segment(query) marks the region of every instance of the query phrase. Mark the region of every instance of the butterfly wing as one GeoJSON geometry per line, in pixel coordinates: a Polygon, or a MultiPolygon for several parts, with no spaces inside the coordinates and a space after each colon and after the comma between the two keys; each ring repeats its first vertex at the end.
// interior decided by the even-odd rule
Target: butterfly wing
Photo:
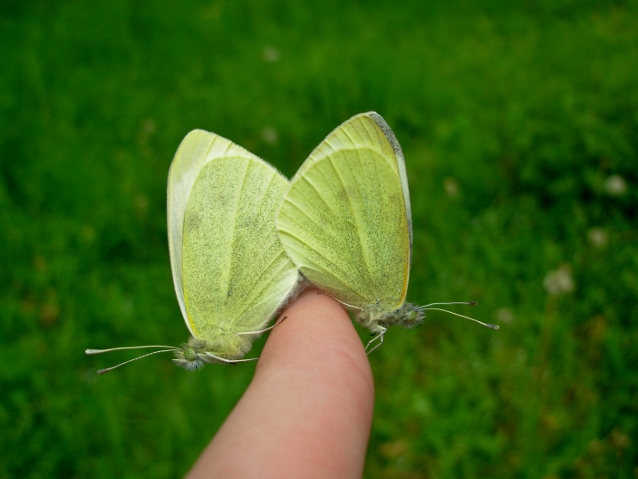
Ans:
{"type": "Polygon", "coordinates": [[[224,348],[223,337],[229,333],[258,331],[263,328],[286,300],[296,291],[299,278],[297,269],[284,252],[275,230],[276,214],[288,186],[288,181],[269,164],[235,144],[215,134],[196,129],[187,135],[179,147],[170,169],[168,185],[168,214],[169,248],[175,289],[182,312],[191,334],[198,339],[203,339],[224,348]]]}
{"type": "Polygon", "coordinates": [[[288,255],[308,279],[340,301],[359,308],[375,305],[376,311],[387,312],[395,310],[404,302],[407,290],[411,257],[412,233],[410,202],[404,160],[400,147],[392,131],[380,115],[370,112],[353,117],[334,130],[312,153],[293,178],[277,219],[277,227],[282,244],[288,255]]]}

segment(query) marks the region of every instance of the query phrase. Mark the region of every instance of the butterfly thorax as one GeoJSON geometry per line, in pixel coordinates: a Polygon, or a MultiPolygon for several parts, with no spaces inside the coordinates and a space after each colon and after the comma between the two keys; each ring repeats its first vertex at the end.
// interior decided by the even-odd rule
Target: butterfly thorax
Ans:
{"type": "Polygon", "coordinates": [[[198,339],[191,337],[188,342],[175,351],[175,358],[173,362],[184,369],[191,370],[198,369],[202,367],[206,364],[227,363],[243,357],[249,350],[251,346],[251,339],[250,335],[239,335],[233,332],[228,332],[224,331],[211,340],[198,339]]]}

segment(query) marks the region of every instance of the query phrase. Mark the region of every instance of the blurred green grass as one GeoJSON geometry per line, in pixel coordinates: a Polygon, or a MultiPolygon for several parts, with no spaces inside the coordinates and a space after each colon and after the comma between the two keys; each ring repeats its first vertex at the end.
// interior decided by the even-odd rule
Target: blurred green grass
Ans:
{"type": "Polygon", "coordinates": [[[165,184],[169,164],[181,138],[192,128],[208,129],[239,143],[291,176],[318,142],[337,125],[356,113],[375,109],[385,117],[403,145],[413,201],[415,247],[409,299],[416,302],[479,300],[474,317],[502,325],[498,333],[434,312],[416,331],[391,330],[384,345],[370,357],[376,380],[376,412],[365,471],[369,478],[541,477],[546,478],[638,477],[638,310],[637,306],[638,12],[636,1],[429,1],[219,2],[124,2],[12,2],[0,3],[0,43],[4,56],[0,80],[0,313],[1,317],[0,378],[0,477],[176,477],[186,472],[249,383],[254,366],[210,367],[194,375],[175,368],[166,358],[154,357],[98,379],[94,371],[123,358],[84,357],[85,347],[179,343],[187,336],[172,288],[165,228],[165,184]]]}

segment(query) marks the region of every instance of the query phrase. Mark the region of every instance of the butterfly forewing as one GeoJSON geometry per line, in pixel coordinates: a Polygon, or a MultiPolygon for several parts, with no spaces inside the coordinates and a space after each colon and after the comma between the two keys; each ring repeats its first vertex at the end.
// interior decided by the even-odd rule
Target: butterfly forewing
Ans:
{"type": "Polygon", "coordinates": [[[292,181],[278,217],[278,228],[284,249],[308,279],[342,302],[361,308],[374,303],[383,311],[397,309],[404,302],[409,274],[410,246],[410,230],[399,167],[402,157],[398,158],[387,136],[374,119],[365,114],[356,116],[336,129],[317,147],[292,181]]]}
{"type": "Polygon", "coordinates": [[[211,133],[196,130],[186,137],[176,155],[169,178],[169,236],[175,287],[189,328],[194,337],[223,345],[222,337],[227,334],[262,330],[289,295],[295,290],[298,283],[297,269],[283,251],[275,229],[276,212],[288,187],[288,181],[267,163],[231,142],[211,133]]]}

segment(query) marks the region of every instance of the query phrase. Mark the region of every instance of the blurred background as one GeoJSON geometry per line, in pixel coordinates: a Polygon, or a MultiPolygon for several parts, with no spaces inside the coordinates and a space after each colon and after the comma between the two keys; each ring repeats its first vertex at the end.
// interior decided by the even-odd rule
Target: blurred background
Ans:
{"type": "MultiPolygon", "coordinates": [[[[166,235],[166,178],[173,154],[185,134],[195,127],[213,131],[263,157],[290,178],[315,146],[336,126],[357,113],[375,109],[390,123],[405,153],[413,206],[414,250],[409,300],[413,302],[476,300],[479,306],[454,310],[502,326],[498,332],[434,311],[417,330],[391,329],[383,346],[370,356],[378,391],[365,475],[370,478],[638,478],[638,207],[638,5],[637,1],[538,0],[320,1],[83,1],[5,0],[0,3],[0,332],[0,477],[170,478],[184,475],[247,387],[255,365],[209,366],[195,374],[176,368],[167,356],[157,355],[98,378],[95,371],[135,356],[133,351],[86,358],[83,349],[146,344],[179,344],[188,338],[173,290],[166,235]]],[[[258,356],[264,337],[249,354],[258,356]]]]}

